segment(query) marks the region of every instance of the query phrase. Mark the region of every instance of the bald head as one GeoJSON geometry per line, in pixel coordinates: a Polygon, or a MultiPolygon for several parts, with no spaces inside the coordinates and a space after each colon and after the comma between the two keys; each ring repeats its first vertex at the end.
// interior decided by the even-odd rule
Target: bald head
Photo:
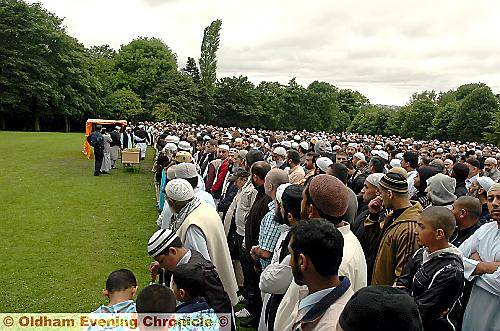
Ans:
{"type": "Polygon", "coordinates": [[[461,196],[453,203],[454,213],[455,214],[460,211],[465,211],[464,215],[463,215],[465,219],[475,222],[480,218],[482,211],[480,200],[476,198],[471,196],[461,196]]]}
{"type": "Polygon", "coordinates": [[[265,193],[269,196],[274,199],[276,195],[276,191],[279,186],[283,184],[285,184],[289,182],[289,178],[287,173],[283,170],[276,168],[270,170],[267,174],[265,178],[265,193]]]}

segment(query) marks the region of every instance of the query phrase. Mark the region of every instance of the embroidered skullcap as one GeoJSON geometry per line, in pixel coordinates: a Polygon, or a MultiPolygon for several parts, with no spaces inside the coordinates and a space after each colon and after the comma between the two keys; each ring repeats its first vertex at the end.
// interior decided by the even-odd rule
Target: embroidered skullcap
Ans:
{"type": "Polygon", "coordinates": [[[398,193],[407,193],[408,191],[408,184],[407,180],[403,175],[399,173],[389,172],[382,177],[379,183],[379,186],[384,188],[398,193]]]}
{"type": "Polygon", "coordinates": [[[479,185],[487,192],[491,189],[490,188],[496,183],[490,177],[482,176],[483,177],[479,177],[476,179],[479,185]]]}
{"type": "Polygon", "coordinates": [[[176,165],[173,165],[168,168],[167,169],[166,176],[168,180],[170,180],[175,179],[176,175],[176,165]]]}
{"type": "Polygon", "coordinates": [[[373,173],[368,176],[367,175],[366,181],[372,185],[376,187],[378,187],[379,183],[381,179],[384,175],[383,173],[373,173]]]}
{"type": "Polygon", "coordinates": [[[330,158],[326,157],[320,157],[316,160],[316,164],[318,168],[324,172],[326,172],[328,168],[333,162],[330,158]]]}
{"type": "Polygon", "coordinates": [[[228,145],[224,144],[221,145],[220,146],[219,144],[218,149],[224,150],[228,152],[229,152],[230,149],[228,145]]]}
{"type": "Polygon", "coordinates": [[[194,197],[194,191],[190,183],[184,179],[173,179],[167,183],[165,188],[166,196],[176,201],[188,201],[194,197]]]}
{"type": "Polygon", "coordinates": [[[151,237],[148,242],[148,254],[152,257],[156,256],[163,251],[177,238],[178,238],[177,233],[173,231],[168,229],[160,229],[154,233],[151,237]]]}
{"type": "Polygon", "coordinates": [[[309,194],[314,205],[323,213],[331,217],[341,217],[346,213],[348,206],[348,192],[347,188],[340,180],[333,176],[322,174],[314,177],[309,184],[309,194]]]}

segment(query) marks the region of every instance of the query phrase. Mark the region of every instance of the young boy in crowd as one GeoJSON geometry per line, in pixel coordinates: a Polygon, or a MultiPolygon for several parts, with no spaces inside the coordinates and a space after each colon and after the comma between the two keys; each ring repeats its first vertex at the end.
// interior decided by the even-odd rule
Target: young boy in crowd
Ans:
{"type": "Polygon", "coordinates": [[[153,284],[146,287],[138,294],[136,306],[137,308],[137,313],[144,314],[161,314],[174,313],[175,311],[176,303],[175,296],[170,288],[165,286],[156,284],[153,284]]]}
{"type": "Polygon", "coordinates": [[[177,301],[181,302],[181,304],[177,306],[176,313],[192,313],[197,312],[210,313],[214,311],[210,308],[203,295],[205,291],[205,284],[203,278],[203,271],[199,265],[191,264],[184,264],[176,267],[172,273],[172,289],[177,301]]]}
{"type": "Polygon", "coordinates": [[[133,300],[137,290],[137,282],[133,273],[126,269],[121,269],[110,273],[106,282],[106,287],[102,292],[103,295],[108,298],[108,305],[102,305],[93,313],[132,313],[136,312],[136,305],[133,300]]]}
{"type": "Polygon", "coordinates": [[[457,302],[462,293],[464,285],[464,275],[461,251],[448,242],[456,227],[455,219],[451,211],[444,207],[429,207],[422,212],[416,231],[419,243],[424,247],[418,250],[406,265],[400,278],[396,281],[396,285],[407,289],[417,303],[425,330],[455,330],[457,323],[450,320],[450,314],[453,309],[458,309],[457,302]]]}

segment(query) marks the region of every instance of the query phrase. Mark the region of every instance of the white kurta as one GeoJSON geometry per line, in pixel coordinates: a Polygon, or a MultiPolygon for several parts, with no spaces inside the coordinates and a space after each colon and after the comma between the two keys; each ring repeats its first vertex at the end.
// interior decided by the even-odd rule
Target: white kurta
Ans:
{"type": "Polygon", "coordinates": [[[492,274],[485,274],[478,276],[472,275],[476,267],[479,262],[468,258],[477,251],[483,261],[488,262],[500,261],[500,230],[498,222],[491,222],[482,226],[459,247],[464,256],[463,260],[464,264],[464,276],[470,281],[476,278],[472,291],[464,316],[462,329],[471,331],[480,330],[500,330],[500,267],[492,274]]]}

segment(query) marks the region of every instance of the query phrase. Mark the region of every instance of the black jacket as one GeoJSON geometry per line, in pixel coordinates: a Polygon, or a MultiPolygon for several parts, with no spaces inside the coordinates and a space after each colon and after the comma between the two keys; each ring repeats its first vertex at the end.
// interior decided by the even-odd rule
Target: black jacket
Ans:
{"type": "Polygon", "coordinates": [[[205,311],[209,310],[210,308],[206,301],[204,297],[199,297],[193,299],[186,302],[181,303],[176,309],[176,313],[191,313],[205,311]]]}
{"type": "Polygon", "coordinates": [[[202,267],[205,281],[205,291],[204,296],[206,299],[209,307],[213,308],[216,313],[232,313],[232,307],[229,296],[225,290],[214,265],[203,257],[198,251],[191,250],[191,258],[189,259],[188,264],[196,264],[202,267]]]}
{"type": "Polygon", "coordinates": [[[420,312],[425,330],[454,330],[458,322],[450,320],[450,312],[454,309],[458,309],[458,300],[462,294],[464,286],[464,273],[462,260],[460,256],[451,252],[442,252],[429,260],[423,265],[423,255],[425,247],[418,250],[404,268],[403,273],[397,281],[397,286],[403,286],[408,290],[415,300],[420,312]]]}
{"type": "Polygon", "coordinates": [[[455,192],[454,193],[457,197],[457,198],[462,196],[466,196],[468,193],[468,191],[465,184],[465,181],[457,181],[456,184],[455,192]]]}

